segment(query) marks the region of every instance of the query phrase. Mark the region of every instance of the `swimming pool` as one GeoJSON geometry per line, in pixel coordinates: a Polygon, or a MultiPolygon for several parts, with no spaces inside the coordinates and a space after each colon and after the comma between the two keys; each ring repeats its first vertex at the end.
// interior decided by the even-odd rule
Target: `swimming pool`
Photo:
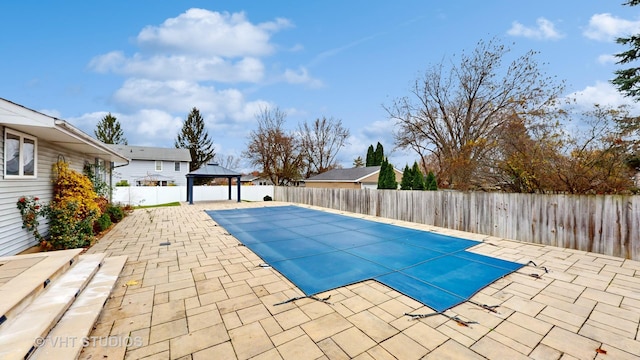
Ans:
{"type": "Polygon", "coordinates": [[[207,211],[207,215],[297,286],[308,297],[337,288],[367,280],[375,280],[396,290],[422,303],[440,313],[467,300],[484,287],[525,265],[465,251],[480,242],[429,232],[295,206],[269,207],[207,211]]]}

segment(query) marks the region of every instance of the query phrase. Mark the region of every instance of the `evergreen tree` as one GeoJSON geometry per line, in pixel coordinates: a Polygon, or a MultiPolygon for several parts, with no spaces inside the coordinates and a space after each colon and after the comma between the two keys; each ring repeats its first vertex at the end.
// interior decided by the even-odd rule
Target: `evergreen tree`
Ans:
{"type": "Polygon", "coordinates": [[[412,189],[415,190],[424,190],[426,189],[426,185],[424,177],[419,167],[417,162],[414,162],[414,164],[411,170],[412,179],[411,184],[412,182],[412,189]]]}
{"type": "Polygon", "coordinates": [[[373,166],[378,166],[382,165],[382,164],[385,159],[384,152],[382,144],[378,142],[374,153],[373,162],[373,166]]]}
{"type": "Polygon", "coordinates": [[[370,145],[368,149],[366,157],[366,161],[365,166],[369,167],[370,166],[375,166],[374,163],[374,150],[373,145],[370,145]]]}
{"type": "Polygon", "coordinates": [[[410,169],[407,163],[403,171],[403,176],[400,185],[400,189],[403,190],[412,190],[413,188],[412,179],[413,181],[413,172],[411,168],[410,169]]]}
{"type": "Polygon", "coordinates": [[[353,165],[355,168],[359,168],[365,166],[365,164],[362,159],[361,156],[358,156],[358,157],[354,159],[353,165]]]}
{"type": "Polygon", "coordinates": [[[395,173],[393,165],[389,163],[386,158],[382,161],[378,182],[378,189],[397,189],[398,184],[396,180],[395,173]]]}
{"type": "Polygon", "coordinates": [[[432,171],[429,171],[429,172],[426,178],[426,190],[433,191],[434,191],[438,190],[436,177],[432,171]]]}
{"type": "Polygon", "coordinates": [[[215,156],[213,143],[204,127],[205,126],[204,119],[202,118],[198,109],[194,107],[189,114],[187,118],[184,122],[181,131],[177,136],[175,143],[175,148],[180,148],[189,149],[191,155],[190,172],[199,169],[202,165],[206,165],[215,156]]]}
{"type": "MultiPolygon", "coordinates": [[[[611,82],[624,96],[631,97],[636,101],[640,100],[640,67],[634,66],[615,71],[616,77],[611,82]]],[[[636,63],[640,58],[640,34],[636,33],[625,37],[620,37],[616,38],[616,42],[627,47],[625,51],[613,55],[619,59],[617,63],[623,65],[636,63]]],[[[622,5],[635,6],[640,5],[640,0],[629,0],[622,5]]]]}
{"type": "Polygon", "coordinates": [[[106,144],[118,144],[127,145],[127,142],[120,124],[116,117],[112,116],[109,112],[97,125],[94,131],[96,138],[106,144]]]}

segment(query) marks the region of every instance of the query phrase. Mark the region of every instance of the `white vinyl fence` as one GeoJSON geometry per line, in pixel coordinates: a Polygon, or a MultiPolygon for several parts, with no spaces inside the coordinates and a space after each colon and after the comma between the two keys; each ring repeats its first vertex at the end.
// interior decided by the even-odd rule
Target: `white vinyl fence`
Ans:
{"type": "MultiPolygon", "coordinates": [[[[174,202],[183,202],[187,201],[187,193],[186,186],[131,186],[127,187],[114,187],[112,197],[112,202],[137,206],[144,206],[164,204],[174,202]]],[[[227,200],[229,194],[227,185],[222,186],[194,186],[194,202],[203,201],[208,201],[227,200]]],[[[264,197],[267,195],[273,198],[274,194],[274,186],[241,186],[241,201],[263,201],[264,197]]],[[[231,191],[231,199],[237,201],[237,187],[233,185],[231,191]]]]}

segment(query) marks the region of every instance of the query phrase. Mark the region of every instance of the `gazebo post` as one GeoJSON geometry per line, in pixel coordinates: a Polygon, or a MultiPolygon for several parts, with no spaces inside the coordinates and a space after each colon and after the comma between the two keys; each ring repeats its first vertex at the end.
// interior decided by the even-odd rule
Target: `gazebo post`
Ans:
{"type": "Polygon", "coordinates": [[[237,178],[237,202],[241,202],[241,178],[239,175],[237,178]]]}
{"type": "Polygon", "coordinates": [[[193,191],[194,177],[188,177],[187,180],[187,199],[190,205],[193,205],[193,191]]]}
{"type": "Polygon", "coordinates": [[[228,200],[230,200],[233,198],[231,197],[232,191],[232,179],[231,177],[227,177],[228,181],[228,200]]]}

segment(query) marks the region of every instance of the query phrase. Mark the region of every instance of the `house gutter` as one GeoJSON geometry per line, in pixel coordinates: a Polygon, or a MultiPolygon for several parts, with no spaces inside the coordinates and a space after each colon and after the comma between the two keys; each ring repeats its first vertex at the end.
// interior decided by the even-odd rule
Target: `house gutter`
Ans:
{"type": "Polygon", "coordinates": [[[106,146],[101,142],[93,138],[67,122],[63,120],[54,118],[54,124],[62,128],[68,134],[74,137],[103,151],[122,159],[126,162],[130,161],[129,159],[124,157],[118,153],[112,150],[106,146]]]}

